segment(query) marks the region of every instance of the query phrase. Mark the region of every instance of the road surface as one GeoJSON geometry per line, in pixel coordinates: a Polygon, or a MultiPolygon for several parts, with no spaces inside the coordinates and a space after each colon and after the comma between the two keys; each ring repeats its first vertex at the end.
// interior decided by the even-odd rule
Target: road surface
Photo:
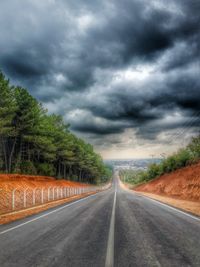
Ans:
{"type": "Polygon", "coordinates": [[[125,190],[119,186],[118,180],[116,179],[111,189],[72,203],[63,205],[19,221],[5,225],[0,226],[0,267],[11,267],[51,266],[60,267],[64,266],[71,267],[101,267],[120,266],[118,267],[138,266],[145,267],[158,266],[169,267],[200,266],[200,219],[183,213],[142,196],[125,190]]]}

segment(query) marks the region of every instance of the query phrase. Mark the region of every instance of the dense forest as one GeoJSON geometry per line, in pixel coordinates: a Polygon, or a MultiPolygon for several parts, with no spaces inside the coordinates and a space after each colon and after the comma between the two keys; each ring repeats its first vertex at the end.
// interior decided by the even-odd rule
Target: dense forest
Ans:
{"type": "Polygon", "coordinates": [[[29,93],[26,89],[19,87],[11,86],[9,81],[0,71],[0,171],[7,173],[21,173],[54,176],[58,178],[62,178],[85,182],[95,183],[104,182],[111,177],[111,170],[105,166],[100,156],[93,151],[92,145],[86,143],[70,132],[69,127],[63,120],[61,116],[53,114],[49,115],[47,110],[33,97],[29,93]]]}
{"type": "Polygon", "coordinates": [[[194,164],[200,161],[200,135],[196,137],[193,137],[191,141],[186,147],[179,150],[175,153],[165,158],[159,163],[153,163],[148,166],[147,170],[143,171],[129,170],[121,170],[119,174],[121,179],[125,182],[128,183],[135,185],[147,182],[164,174],[172,172],[180,168],[182,168],[186,166],[194,164]]]}

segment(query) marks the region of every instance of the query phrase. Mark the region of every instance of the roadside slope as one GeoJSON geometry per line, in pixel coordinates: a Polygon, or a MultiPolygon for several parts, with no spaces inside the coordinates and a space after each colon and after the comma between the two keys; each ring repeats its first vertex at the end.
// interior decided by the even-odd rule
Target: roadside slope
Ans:
{"type": "Polygon", "coordinates": [[[134,191],[141,193],[147,196],[160,201],[168,204],[195,214],[200,216],[200,162],[197,164],[185,167],[181,169],[177,170],[172,173],[163,175],[151,181],[141,185],[135,187],[134,191]]]}
{"type": "Polygon", "coordinates": [[[71,181],[62,179],[58,180],[52,177],[42,176],[30,175],[10,174],[0,174],[0,188],[3,189],[8,190],[6,191],[11,190],[17,187],[17,188],[22,189],[39,187],[60,186],[68,186],[72,187],[81,186],[88,186],[88,185],[81,183],[71,181]]]}
{"type": "Polygon", "coordinates": [[[138,186],[133,189],[141,192],[145,192],[157,194],[168,197],[172,197],[185,200],[198,201],[200,201],[200,162],[197,164],[191,165],[175,171],[172,173],[166,174],[159,177],[147,183],[138,186]]]}
{"type": "Polygon", "coordinates": [[[60,192],[61,191],[54,190],[58,188],[59,190],[64,187],[71,188],[79,188],[90,187],[90,185],[66,180],[57,180],[53,177],[39,176],[28,175],[12,174],[0,174],[0,224],[5,223],[28,216],[58,205],[83,197],[92,193],[93,192],[82,192],[78,194],[71,195],[66,198],[63,197],[60,192]],[[12,209],[12,194],[13,190],[16,190],[15,197],[15,210],[12,209]],[[24,192],[26,192],[26,205],[24,208],[24,192]],[[33,205],[33,193],[35,189],[35,205],[33,205]],[[43,191],[43,200],[42,202],[41,195],[41,188],[43,191]],[[52,199],[53,189],[56,197],[52,199]]]}

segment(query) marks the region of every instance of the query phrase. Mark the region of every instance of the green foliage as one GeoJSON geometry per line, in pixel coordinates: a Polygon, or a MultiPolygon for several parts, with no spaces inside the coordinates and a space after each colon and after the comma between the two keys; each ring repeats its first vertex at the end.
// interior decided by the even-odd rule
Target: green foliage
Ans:
{"type": "Polygon", "coordinates": [[[164,159],[159,163],[158,164],[154,163],[149,165],[147,170],[146,171],[142,171],[126,170],[120,171],[120,176],[122,180],[128,183],[134,184],[134,185],[149,181],[163,174],[172,172],[178,169],[186,166],[190,164],[195,163],[200,160],[200,136],[193,138],[190,144],[185,148],[181,149],[176,153],[164,159]]]}
{"type": "Polygon", "coordinates": [[[14,117],[16,108],[16,102],[14,96],[13,88],[9,85],[9,80],[6,80],[4,75],[0,72],[0,135],[2,139],[5,136],[11,136],[13,132],[14,129],[13,128],[12,121],[14,117]]]}
{"type": "Polygon", "coordinates": [[[193,162],[197,162],[200,158],[200,137],[196,137],[194,138],[193,138],[191,143],[188,146],[189,152],[190,150],[191,163],[193,162]]]}
{"type": "Polygon", "coordinates": [[[48,116],[47,112],[37,100],[30,95],[26,89],[19,87],[11,87],[8,80],[5,79],[4,75],[0,72],[0,167],[2,172],[17,172],[22,173],[48,175],[84,182],[98,183],[107,181],[111,176],[111,172],[104,164],[100,156],[93,151],[93,147],[82,140],[78,138],[69,131],[69,125],[64,122],[62,117],[54,114],[48,116]]]}
{"type": "MultiPolygon", "coordinates": [[[[147,176],[146,179],[147,181],[152,179],[160,175],[161,173],[160,166],[158,164],[154,163],[152,164],[150,164],[147,172],[147,176]]],[[[145,175],[145,174],[146,173],[142,174],[145,175]]]]}
{"type": "Polygon", "coordinates": [[[32,162],[28,160],[24,161],[23,161],[19,163],[15,170],[17,173],[30,174],[37,174],[37,171],[33,163],[34,162],[32,162]]]}
{"type": "Polygon", "coordinates": [[[45,162],[43,163],[36,163],[35,165],[37,170],[37,174],[41,175],[52,176],[55,174],[55,170],[53,165],[45,162]]]}

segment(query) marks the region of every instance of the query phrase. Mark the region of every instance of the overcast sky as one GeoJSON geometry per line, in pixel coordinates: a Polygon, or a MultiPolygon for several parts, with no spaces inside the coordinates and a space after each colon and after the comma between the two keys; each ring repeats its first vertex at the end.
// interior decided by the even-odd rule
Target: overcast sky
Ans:
{"type": "Polygon", "coordinates": [[[49,111],[63,115],[65,121],[71,125],[71,130],[78,135],[94,145],[97,151],[101,153],[104,158],[128,158],[158,156],[162,153],[169,153],[187,142],[191,135],[197,132],[199,123],[200,105],[200,0],[194,0],[23,0],[1,0],[0,7],[0,67],[13,84],[26,87],[49,111]]]}

